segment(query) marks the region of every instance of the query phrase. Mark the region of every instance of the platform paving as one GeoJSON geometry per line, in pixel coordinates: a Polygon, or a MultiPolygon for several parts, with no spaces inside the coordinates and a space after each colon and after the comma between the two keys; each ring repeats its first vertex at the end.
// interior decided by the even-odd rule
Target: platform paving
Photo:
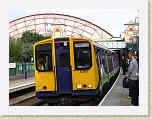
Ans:
{"type": "Polygon", "coordinates": [[[130,104],[130,100],[132,100],[127,98],[129,91],[127,88],[123,88],[122,83],[122,81],[124,77],[122,74],[122,70],[121,69],[119,76],[111,90],[109,92],[104,99],[99,105],[102,106],[129,106],[130,104]]]}
{"type": "Polygon", "coordinates": [[[34,77],[29,77],[31,78],[17,80],[13,80],[11,81],[10,79],[9,84],[9,89],[16,88],[14,87],[24,86],[30,84],[35,83],[34,77]]]}

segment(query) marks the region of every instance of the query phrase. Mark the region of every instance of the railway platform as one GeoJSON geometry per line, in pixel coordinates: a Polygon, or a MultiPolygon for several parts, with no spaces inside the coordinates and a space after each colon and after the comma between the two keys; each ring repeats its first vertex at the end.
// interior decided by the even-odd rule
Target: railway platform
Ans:
{"type": "Polygon", "coordinates": [[[15,80],[9,81],[9,93],[10,93],[21,90],[27,88],[35,86],[35,82],[34,77],[32,77],[25,79],[15,80]]]}
{"type": "Polygon", "coordinates": [[[122,81],[124,77],[122,74],[122,70],[120,70],[120,73],[113,86],[106,95],[100,103],[99,106],[130,106],[131,104],[131,99],[127,98],[128,94],[129,94],[129,90],[127,88],[123,88],[122,83],[122,81]]]}

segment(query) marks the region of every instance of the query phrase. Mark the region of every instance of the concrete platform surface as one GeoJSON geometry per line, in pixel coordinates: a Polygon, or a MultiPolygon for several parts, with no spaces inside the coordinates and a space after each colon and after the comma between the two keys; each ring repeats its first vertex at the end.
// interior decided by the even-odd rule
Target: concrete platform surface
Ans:
{"type": "Polygon", "coordinates": [[[115,82],[113,87],[112,88],[107,94],[104,99],[103,99],[99,105],[100,106],[129,106],[130,104],[130,100],[132,100],[127,98],[127,97],[129,93],[129,90],[125,88],[123,88],[122,83],[122,81],[124,77],[122,74],[122,70],[120,70],[120,73],[117,79],[116,78],[116,82],[115,82]]]}
{"type": "Polygon", "coordinates": [[[31,78],[17,80],[9,81],[9,92],[13,92],[27,87],[30,87],[36,84],[35,83],[34,77],[29,77],[31,78]]]}

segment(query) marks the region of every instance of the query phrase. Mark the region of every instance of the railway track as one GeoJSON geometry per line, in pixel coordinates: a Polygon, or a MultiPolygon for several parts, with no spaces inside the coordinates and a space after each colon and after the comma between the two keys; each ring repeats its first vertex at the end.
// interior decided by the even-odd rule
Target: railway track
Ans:
{"type": "Polygon", "coordinates": [[[12,106],[35,106],[44,105],[45,103],[37,98],[35,95],[35,86],[32,86],[18,90],[15,90],[14,92],[14,90],[9,93],[9,105],[12,106]]]}
{"type": "MultiPolygon", "coordinates": [[[[10,98],[9,102],[10,106],[48,106],[48,104],[47,104],[43,101],[37,98],[35,94],[35,86],[31,86],[33,87],[28,87],[24,89],[20,90],[18,90],[9,94],[9,100],[10,98]]],[[[105,87],[104,92],[101,97],[96,97],[92,100],[88,101],[90,102],[79,103],[73,104],[75,103],[61,102],[57,103],[59,104],[49,104],[49,106],[98,106],[98,105],[102,100],[109,90],[110,90],[114,83],[116,79],[117,78],[113,78],[111,81],[111,83],[105,87]]],[[[118,77],[118,73],[117,75],[114,77],[118,77]]]]}
{"type": "Polygon", "coordinates": [[[30,93],[19,96],[11,99],[9,101],[10,106],[37,106],[46,105],[46,103],[44,101],[40,100],[35,96],[35,92],[30,92],[30,93]]]}

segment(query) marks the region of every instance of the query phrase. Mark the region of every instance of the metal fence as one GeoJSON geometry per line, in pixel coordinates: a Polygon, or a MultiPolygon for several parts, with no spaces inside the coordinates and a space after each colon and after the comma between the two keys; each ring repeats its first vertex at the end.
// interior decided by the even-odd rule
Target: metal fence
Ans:
{"type": "MultiPolygon", "coordinates": [[[[17,63],[16,66],[16,68],[9,68],[9,76],[13,76],[19,74],[24,74],[25,70],[25,63],[17,63]]],[[[26,63],[26,67],[27,73],[35,72],[34,71],[34,64],[32,63],[26,63]]]]}

